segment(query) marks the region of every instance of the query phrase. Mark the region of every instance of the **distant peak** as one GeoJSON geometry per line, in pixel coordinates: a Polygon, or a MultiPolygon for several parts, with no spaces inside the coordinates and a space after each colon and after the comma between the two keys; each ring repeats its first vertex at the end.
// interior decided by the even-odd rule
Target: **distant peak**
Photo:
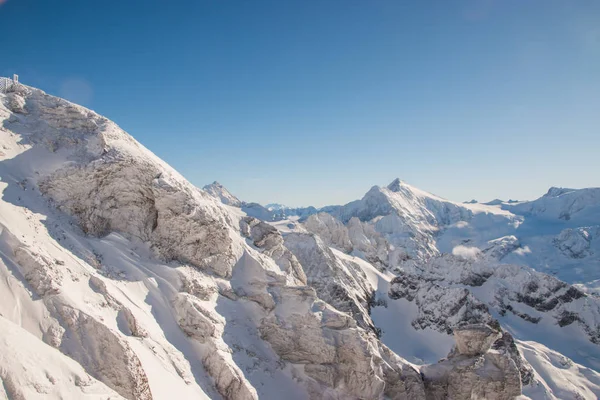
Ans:
{"type": "Polygon", "coordinates": [[[231,205],[233,206],[240,207],[242,203],[236,196],[229,192],[230,191],[217,181],[215,181],[211,184],[207,185],[203,187],[203,190],[210,194],[212,196],[221,200],[221,202],[227,205],[231,205]]]}
{"type": "Polygon", "coordinates": [[[398,178],[395,178],[387,187],[388,189],[394,192],[396,192],[400,190],[401,186],[405,186],[405,182],[402,180],[398,178]]]}
{"type": "Polygon", "coordinates": [[[557,187],[551,187],[548,191],[544,196],[545,197],[557,197],[566,193],[574,191],[574,189],[557,187]]]}
{"type": "Polygon", "coordinates": [[[504,203],[504,200],[502,200],[497,198],[488,202],[482,204],[489,205],[499,205],[504,203]]]}

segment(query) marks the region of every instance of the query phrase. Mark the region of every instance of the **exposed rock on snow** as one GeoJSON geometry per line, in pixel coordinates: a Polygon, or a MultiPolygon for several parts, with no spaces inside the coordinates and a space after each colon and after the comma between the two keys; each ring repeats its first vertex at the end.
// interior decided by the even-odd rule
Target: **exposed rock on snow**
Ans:
{"type": "Polygon", "coordinates": [[[308,231],[318,235],[328,246],[332,246],[341,250],[347,253],[351,253],[353,249],[353,246],[348,235],[348,231],[341,222],[329,214],[325,213],[320,213],[308,217],[304,223],[304,225],[308,231]]]}
{"type": "Polygon", "coordinates": [[[64,398],[79,398],[103,400],[110,399],[124,399],[120,395],[102,383],[89,376],[79,364],[56,350],[40,341],[30,333],[0,316],[0,381],[0,398],[19,400],[31,399],[64,398]]]}
{"type": "Polygon", "coordinates": [[[304,287],[293,288],[283,287],[275,293],[278,305],[273,315],[264,320],[260,330],[263,338],[268,341],[277,353],[285,360],[304,365],[303,371],[310,379],[309,393],[311,398],[379,398],[384,394],[390,398],[423,399],[424,395],[422,383],[418,374],[406,363],[378,343],[375,336],[357,328],[355,322],[349,315],[339,312],[317,298],[313,289],[304,287]]]}
{"type": "Polygon", "coordinates": [[[513,235],[511,235],[491,240],[487,242],[487,246],[482,249],[482,252],[487,256],[497,260],[501,260],[503,258],[508,254],[514,251],[520,247],[520,243],[517,237],[513,235]]]}
{"type": "Polygon", "coordinates": [[[28,113],[25,105],[25,100],[20,94],[16,93],[12,92],[14,93],[10,93],[7,95],[8,103],[8,107],[12,112],[20,114],[26,114],[28,113]]]}
{"type": "Polygon", "coordinates": [[[488,325],[482,324],[476,324],[472,325],[467,325],[459,327],[454,330],[454,334],[458,353],[462,355],[474,356],[483,354],[489,350],[494,342],[501,336],[500,332],[492,328],[488,325]]]}
{"type": "Polygon", "coordinates": [[[235,261],[229,230],[224,223],[226,218],[212,202],[205,199],[200,191],[162,175],[156,165],[124,155],[108,154],[84,166],[67,166],[54,173],[40,184],[41,191],[53,199],[58,208],[76,216],[85,232],[92,235],[102,236],[112,231],[121,232],[143,240],[150,240],[156,252],[167,260],[175,260],[211,270],[221,276],[228,276],[235,261]]]}
{"type": "Polygon", "coordinates": [[[416,329],[424,329],[430,327],[450,334],[461,324],[489,323],[493,320],[486,305],[475,298],[466,288],[454,287],[444,287],[435,283],[431,280],[424,280],[418,276],[400,272],[398,276],[392,280],[389,295],[393,299],[405,299],[409,301],[414,301],[418,308],[418,317],[411,322],[416,329]]]}
{"type": "Polygon", "coordinates": [[[96,319],[58,301],[54,300],[50,303],[51,310],[56,312],[67,328],[60,345],[61,350],[77,361],[97,379],[103,382],[127,399],[136,400],[152,399],[147,378],[138,358],[127,342],[123,340],[117,335],[96,319]]]}
{"type": "Polygon", "coordinates": [[[278,266],[285,272],[296,280],[289,283],[294,284],[306,284],[307,279],[303,269],[296,257],[284,245],[284,239],[276,228],[268,224],[251,217],[246,217],[240,221],[240,228],[243,236],[250,238],[255,246],[262,249],[262,253],[274,259],[278,266]]]}
{"type": "Polygon", "coordinates": [[[566,256],[573,258],[584,258],[592,253],[591,246],[592,241],[600,236],[600,226],[595,226],[591,227],[569,228],[563,230],[554,240],[555,246],[563,252],[566,256]]]}
{"type": "Polygon", "coordinates": [[[314,288],[319,297],[339,310],[345,312],[350,313],[362,328],[376,330],[369,314],[369,305],[371,301],[373,290],[361,268],[351,263],[345,263],[334,255],[318,236],[311,234],[291,233],[285,237],[285,245],[299,260],[306,274],[308,285],[314,288]]]}
{"type": "Polygon", "coordinates": [[[513,399],[521,394],[521,386],[519,370],[508,353],[496,350],[490,350],[491,345],[498,337],[500,333],[485,325],[468,325],[455,332],[457,343],[457,351],[451,353],[446,360],[442,361],[438,364],[427,366],[421,369],[428,399],[471,399],[475,398],[488,399],[513,399]]]}

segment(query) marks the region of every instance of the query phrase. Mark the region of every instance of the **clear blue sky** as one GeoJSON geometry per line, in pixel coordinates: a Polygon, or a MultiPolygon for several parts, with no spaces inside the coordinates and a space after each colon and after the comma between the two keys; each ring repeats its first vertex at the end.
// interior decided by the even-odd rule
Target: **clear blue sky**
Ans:
{"type": "Polygon", "coordinates": [[[343,203],[360,197],[374,184],[384,185],[396,177],[449,199],[536,198],[553,185],[577,187],[600,186],[600,0],[477,0],[461,1],[293,0],[100,1],[0,0],[0,76],[19,72],[22,82],[81,103],[113,120],[198,186],[218,180],[244,200],[298,205],[343,203]]]}

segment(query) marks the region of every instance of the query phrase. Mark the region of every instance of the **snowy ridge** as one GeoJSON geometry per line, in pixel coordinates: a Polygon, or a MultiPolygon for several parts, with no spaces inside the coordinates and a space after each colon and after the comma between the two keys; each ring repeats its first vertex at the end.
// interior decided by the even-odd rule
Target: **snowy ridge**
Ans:
{"type": "Polygon", "coordinates": [[[545,195],[534,201],[503,205],[504,208],[516,214],[532,215],[544,219],[570,221],[591,224],[598,224],[600,221],[600,188],[573,189],[559,188],[554,187],[549,189],[545,195]]]}

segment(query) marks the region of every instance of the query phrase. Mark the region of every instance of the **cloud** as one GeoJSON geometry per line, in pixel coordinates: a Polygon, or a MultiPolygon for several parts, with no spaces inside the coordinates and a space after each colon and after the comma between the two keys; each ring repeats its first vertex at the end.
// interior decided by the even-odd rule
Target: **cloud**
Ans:
{"type": "Polygon", "coordinates": [[[454,255],[460,257],[464,259],[473,259],[477,258],[480,254],[481,252],[478,248],[474,247],[469,247],[461,245],[460,245],[453,248],[452,253],[454,255]]]}
{"type": "Polygon", "coordinates": [[[64,98],[72,102],[83,105],[88,105],[91,103],[93,96],[93,89],[91,85],[87,80],[80,78],[70,78],[62,82],[59,91],[59,95],[64,98]]]}

